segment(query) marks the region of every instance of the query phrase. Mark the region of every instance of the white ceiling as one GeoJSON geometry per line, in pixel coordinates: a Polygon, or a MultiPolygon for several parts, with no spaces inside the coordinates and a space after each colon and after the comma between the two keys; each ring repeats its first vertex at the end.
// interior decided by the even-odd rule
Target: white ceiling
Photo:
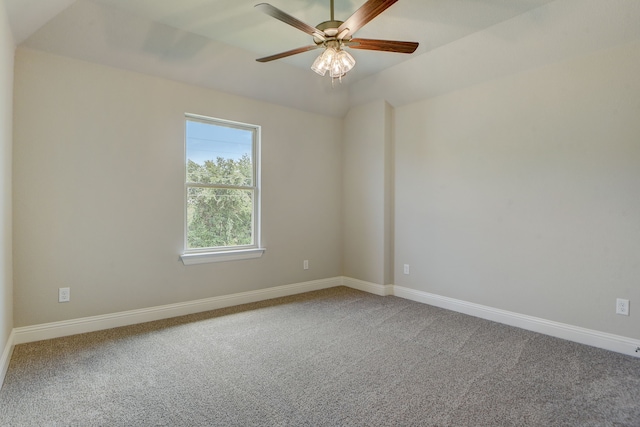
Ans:
{"type": "MultiPolygon", "coordinates": [[[[347,111],[351,98],[364,99],[372,97],[367,90],[371,83],[390,75],[397,79],[397,71],[418,64],[423,67],[448,52],[456,52],[452,65],[463,65],[471,72],[476,63],[459,61],[459,55],[482,62],[484,50],[514,49],[510,55],[523,55],[516,44],[523,40],[531,42],[527,47],[560,54],[541,56],[538,62],[524,61],[529,68],[547,60],[558,60],[561,53],[567,56],[599,39],[602,31],[623,31],[631,38],[636,38],[638,1],[624,0],[400,0],[359,31],[357,37],[417,41],[421,45],[413,55],[353,50],[357,63],[342,84],[332,86],[328,77],[319,77],[308,69],[319,51],[314,51],[267,63],[256,63],[256,58],[312,44],[310,36],[253,8],[258,0],[4,0],[16,42],[22,46],[107,65],[160,76],[319,113],[340,116],[347,111]],[[576,27],[574,17],[567,9],[574,9],[575,16],[598,20],[598,14],[605,14],[603,24],[589,21],[576,27]],[[631,14],[622,11],[608,20],[606,15],[622,7],[633,9],[631,14]],[[367,95],[349,93],[360,87],[367,95]],[[542,49],[534,42],[539,39],[547,44],[542,49]],[[585,29],[591,33],[592,39],[581,36],[585,29]],[[550,34],[562,40],[549,39],[544,34],[550,34]],[[460,50],[461,45],[476,51],[460,50]]],[[[313,26],[329,18],[329,0],[268,0],[272,5],[313,26]]],[[[336,19],[343,20],[364,4],[365,0],[335,0],[336,19]]],[[[497,60],[492,56],[494,67],[502,67],[500,60],[509,68],[509,57],[497,60]]],[[[497,71],[478,75],[488,78],[501,74],[497,71]]],[[[420,73],[412,72],[412,78],[419,78],[420,73]]]]}
{"type": "MultiPolygon", "coordinates": [[[[256,10],[253,6],[261,0],[94,0],[105,6],[118,8],[166,25],[251,52],[258,58],[299,47],[313,44],[310,36],[256,10]]],[[[397,40],[418,41],[420,45],[418,55],[505,20],[552,0],[400,0],[356,33],[358,37],[397,40]]],[[[330,19],[330,0],[269,0],[276,7],[313,26],[330,19]]],[[[359,50],[353,53],[358,58],[358,66],[349,77],[351,81],[373,74],[409,59],[409,55],[359,50]]],[[[335,0],[335,18],[343,21],[366,2],[365,0],[335,0]]],[[[319,52],[310,52],[287,58],[283,61],[307,70],[319,52]]]]}

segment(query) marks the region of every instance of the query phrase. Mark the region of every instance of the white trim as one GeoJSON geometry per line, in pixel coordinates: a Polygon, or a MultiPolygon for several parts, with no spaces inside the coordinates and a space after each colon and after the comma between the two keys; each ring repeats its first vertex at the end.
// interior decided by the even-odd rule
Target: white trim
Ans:
{"type": "Polygon", "coordinates": [[[161,306],[69,320],[23,327],[15,328],[14,344],[19,344],[118,327],[158,320],[233,306],[323,289],[339,286],[343,283],[340,277],[332,278],[274,287],[260,290],[244,292],[235,294],[161,306]]]}
{"type": "Polygon", "coordinates": [[[386,296],[393,295],[393,285],[381,285],[373,283],[347,277],[342,277],[342,285],[348,287],[381,296],[386,296]]]}
{"type": "Polygon", "coordinates": [[[4,349],[0,357],[0,389],[2,388],[6,374],[7,373],[14,347],[15,330],[12,330],[11,334],[10,334],[4,349]]]}
{"type": "Polygon", "coordinates": [[[394,285],[381,285],[346,277],[335,277],[246,292],[154,307],[24,327],[14,328],[0,358],[0,388],[7,371],[14,346],[19,344],[147,322],[206,311],[339,286],[344,286],[381,296],[392,295],[524,329],[640,358],[640,352],[635,352],[640,346],[640,340],[574,326],[490,307],[394,285]]]}
{"type": "Polygon", "coordinates": [[[243,260],[246,259],[260,258],[266,250],[266,248],[255,248],[257,249],[252,249],[229,251],[214,252],[188,253],[182,254],[180,257],[184,265],[191,265],[227,261],[243,260]]]}
{"type": "Polygon", "coordinates": [[[575,342],[608,350],[640,358],[640,352],[635,352],[640,346],[640,340],[625,337],[575,326],[494,308],[412,289],[400,286],[393,286],[393,295],[403,298],[427,304],[454,311],[516,327],[575,342]]]}

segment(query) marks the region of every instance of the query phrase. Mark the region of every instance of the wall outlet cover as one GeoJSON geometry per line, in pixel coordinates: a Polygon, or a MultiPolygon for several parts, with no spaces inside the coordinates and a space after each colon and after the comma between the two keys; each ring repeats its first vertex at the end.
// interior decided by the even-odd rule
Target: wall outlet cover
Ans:
{"type": "Polygon", "coordinates": [[[70,288],[68,287],[64,287],[66,288],[59,288],[59,302],[69,302],[70,300],[70,288]]]}
{"type": "Polygon", "coordinates": [[[617,300],[616,298],[616,314],[625,315],[629,316],[629,300],[625,299],[618,298],[617,300]]]}

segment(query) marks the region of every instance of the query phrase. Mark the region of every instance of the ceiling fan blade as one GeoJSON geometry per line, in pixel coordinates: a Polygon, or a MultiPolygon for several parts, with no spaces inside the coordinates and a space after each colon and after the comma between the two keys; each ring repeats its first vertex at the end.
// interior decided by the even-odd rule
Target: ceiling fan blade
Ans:
{"type": "Polygon", "coordinates": [[[296,28],[308,34],[316,37],[323,41],[326,39],[323,32],[303,22],[281,10],[267,3],[261,3],[254,6],[256,8],[266,14],[271,16],[296,28]]]}
{"type": "Polygon", "coordinates": [[[419,43],[415,42],[397,41],[354,38],[344,44],[354,49],[372,50],[411,54],[417,49],[419,43]]]}
{"type": "Polygon", "coordinates": [[[342,36],[345,37],[354,34],[359,29],[369,22],[393,4],[399,0],[369,0],[350,16],[338,29],[337,33],[340,34],[346,29],[349,31],[342,36]]]}
{"type": "Polygon", "coordinates": [[[273,55],[266,57],[256,59],[256,61],[261,62],[267,62],[283,58],[297,54],[309,51],[316,49],[320,47],[319,45],[311,45],[291,50],[273,55]]]}

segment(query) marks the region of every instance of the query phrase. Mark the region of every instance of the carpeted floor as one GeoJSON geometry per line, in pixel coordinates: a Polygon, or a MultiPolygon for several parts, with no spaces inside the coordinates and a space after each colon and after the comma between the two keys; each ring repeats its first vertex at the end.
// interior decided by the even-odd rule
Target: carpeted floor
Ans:
{"type": "Polygon", "coordinates": [[[342,287],[156,322],[16,346],[0,397],[0,426],[482,426],[640,426],[640,359],[604,351],[394,297],[380,297],[342,287]]]}

